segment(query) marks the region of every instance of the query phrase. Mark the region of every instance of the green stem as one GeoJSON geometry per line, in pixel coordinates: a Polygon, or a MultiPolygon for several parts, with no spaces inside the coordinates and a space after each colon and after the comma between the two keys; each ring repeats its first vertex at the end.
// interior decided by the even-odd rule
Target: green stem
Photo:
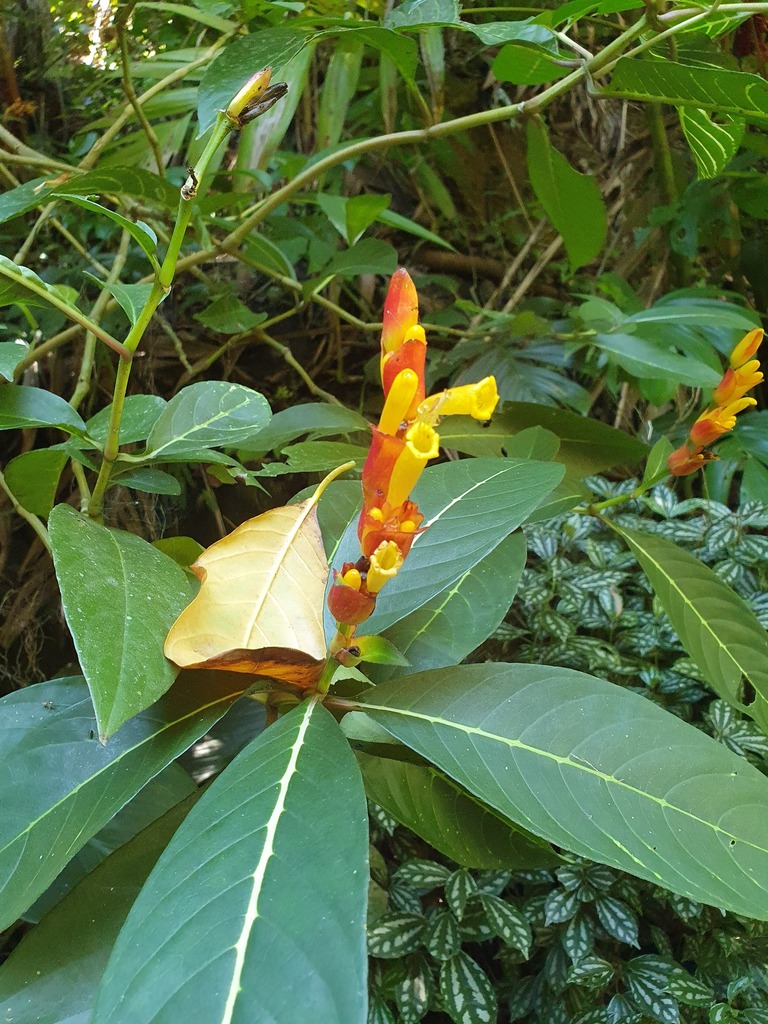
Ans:
{"type": "Polygon", "coordinates": [[[120,428],[130,374],[133,355],[142,339],[149,323],[157,308],[169,291],[174,277],[184,236],[191,217],[192,203],[197,195],[198,184],[205,174],[211,158],[232,129],[224,114],[220,113],[207,144],[182,191],[175,225],[168,246],[165,258],[158,272],[146,302],[125,340],[124,347],[127,356],[121,358],[115,381],[109,426],[101,464],[97,480],[88,505],[88,515],[101,520],[104,498],[119,451],[120,428]]]}
{"type": "Polygon", "coordinates": [[[631,491],[599,502],[577,508],[573,511],[579,514],[590,515],[597,515],[604,510],[633,500],[641,496],[669,475],[669,471],[666,468],[647,481],[643,481],[631,491]]]}
{"type": "Polygon", "coordinates": [[[329,657],[325,665],[322,673],[315,689],[315,693],[322,698],[327,694],[335,674],[340,667],[340,663],[333,657],[329,657]]]}

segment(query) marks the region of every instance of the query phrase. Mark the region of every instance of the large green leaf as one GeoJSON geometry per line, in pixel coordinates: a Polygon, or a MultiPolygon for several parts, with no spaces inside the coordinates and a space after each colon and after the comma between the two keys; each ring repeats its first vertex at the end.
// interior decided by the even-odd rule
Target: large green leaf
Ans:
{"type": "Polygon", "coordinates": [[[99,743],[88,690],[82,678],[58,679],[16,691],[0,701],[0,789],[3,811],[0,817],[0,929],[9,926],[43,893],[72,857],[94,835],[155,775],[206,732],[242,693],[249,680],[202,672],[186,673],[175,689],[150,709],[130,721],[105,747],[99,743]]]}
{"type": "Polygon", "coordinates": [[[252,438],[269,423],[271,412],[264,396],[242,385],[220,381],[201,381],[186,387],[173,397],[155,422],[147,441],[147,459],[156,462],[193,453],[202,448],[233,447],[252,438]]]}
{"type": "Polygon", "coordinates": [[[0,384],[0,430],[13,429],[25,429],[30,427],[53,426],[72,434],[81,435],[85,433],[85,423],[77,412],[61,397],[44,389],[12,384],[0,384]]]}
{"type": "Polygon", "coordinates": [[[564,849],[627,871],[689,898],[768,921],[768,780],[761,772],[714,740],[640,696],[618,686],[569,669],[533,665],[482,664],[439,669],[384,683],[365,694],[364,707],[372,719],[509,819],[564,849]]]}
{"type": "Polygon", "coordinates": [[[607,217],[605,206],[594,178],[577,172],[551,144],[545,127],[542,123],[530,120],[527,127],[527,153],[529,178],[534,191],[546,214],[562,237],[572,271],[593,261],[602,250],[607,232],[607,217]]]}
{"type": "Polygon", "coordinates": [[[308,435],[311,440],[326,436],[352,433],[360,431],[370,432],[370,424],[358,413],[344,407],[318,403],[306,403],[292,406],[275,414],[269,424],[255,436],[247,446],[240,446],[238,454],[242,461],[257,457],[272,450],[279,451],[287,444],[304,435],[308,435]]]}
{"type": "MultiPolygon", "coordinates": [[[[522,532],[511,535],[440,594],[386,630],[383,635],[407,658],[413,671],[458,663],[484,642],[503,620],[514,598],[526,560],[526,543],[522,532]]],[[[370,675],[376,682],[388,678],[396,671],[393,666],[371,666],[370,675]]]]}
{"type": "Polygon", "coordinates": [[[768,83],[758,75],[708,66],[688,66],[669,60],[626,58],[619,61],[612,74],[610,85],[600,90],[601,94],[615,96],[627,99],[663,103],[679,107],[691,107],[714,112],[721,116],[747,119],[759,123],[768,123],[768,83]]]}
{"type": "Polygon", "coordinates": [[[171,625],[194,595],[195,587],[177,563],[137,535],[103,526],[63,504],[54,507],[49,520],[51,546],[65,614],[91,694],[102,740],[113,734],[127,719],[155,702],[172,684],[178,670],[163,656],[163,643],[171,625]]]}
{"type": "MultiPolygon", "coordinates": [[[[28,351],[27,347],[23,344],[17,344],[14,342],[0,342],[0,379],[10,382],[14,380],[14,372],[19,363],[24,359],[28,351]]],[[[4,197],[0,196],[0,200],[4,197]]]]}
{"type": "Polygon", "coordinates": [[[364,1024],[366,1017],[366,965],[364,929],[368,883],[366,806],[360,775],[348,745],[331,715],[320,704],[309,702],[291,711],[247,746],[206,792],[174,837],[132,909],[107,968],[96,1005],[93,1024],[174,1024],[190,1016],[208,1023],[296,1024],[298,1006],[311,1013],[313,1024],[364,1024]]]}
{"type": "Polygon", "coordinates": [[[367,795],[398,821],[413,831],[441,853],[465,867],[492,870],[533,868],[555,864],[560,860],[547,844],[511,824],[433,767],[373,756],[360,751],[357,755],[365,783],[367,795]]]}
{"type": "MultiPolygon", "coordinates": [[[[64,297],[67,293],[54,286],[48,284],[33,271],[26,267],[18,265],[8,258],[0,254],[0,307],[15,304],[28,306],[47,307],[49,303],[70,305],[64,297]]],[[[74,294],[71,288],[68,293],[74,294]]]]}
{"type": "MultiPolygon", "coordinates": [[[[563,466],[553,463],[486,458],[446,463],[426,469],[412,496],[425,516],[426,531],[415,540],[403,571],[379,595],[376,609],[366,626],[373,633],[379,633],[432,600],[495,549],[502,540],[521,525],[563,478],[563,466]]],[[[356,523],[353,519],[342,538],[334,562],[338,566],[348,560],[356,561],[359,556],[356,523]]],[[[327,625],[329,632],[333,627],[328,615],[327,625]]]]}
{"type": "Polygon", "coordinates": [[[611,523],[626,542],[642,567],[681,642],[715,691],[732,705],[751,715],[766,729],[768,725],[768,634],[747,604],[718,575],[692,555],[668,540],[637,531],[620,529],[611,523]],[[745,679],[754,688],[755,697],[744,692],[745,679]]]}
{"type": "Polygon", "coordinates": [[[273,72],[272,82],[279,81],[279,73],[283,66],[307,44],[311,37],[298,29],[280,26],[266,29],[240,37],[229,44],[207,68],[201,81],[198,96],[199,135],[205,133],[214,122],[219,110],[225,109],[243,85],[259,70],[271,67],[273,72]]]}
{"type": "Polygon", "coordinates": [[[197,798],[193,796],[180,803],[98,866],[24,938],[0,970],[0,1001],[5,1015],[17,1024],[70,1024],[82,1013],[84,1022],[90,1019],[96,990],[107,963],[111,950],[133,902],[161,853],[197,798]]]}

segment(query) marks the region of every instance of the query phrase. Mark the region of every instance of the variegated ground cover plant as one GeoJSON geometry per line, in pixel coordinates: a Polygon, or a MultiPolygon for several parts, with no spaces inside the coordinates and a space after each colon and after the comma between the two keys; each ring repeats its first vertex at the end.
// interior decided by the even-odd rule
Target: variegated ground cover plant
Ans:
{"type": "MultiPolygon", "coordinates": [[[[0,701],[0,928],[33,925],[0,970],[0,1006],[12,1021],[175,1022],[355,1022],[417,1013],[375,967],[370,1001],[365,927],[372,907],[371,953],[383,960],[423,938],[440,964],[435,1001],[459,1024],[493,1020],[496,993],[455,932],[473,926],[478,940],[490,926],[523,958],[533,937],[525,911],[502,897],[508,882],[545,886],[556,920],[594,890],[600,928],[630,933],[632,901],[615,880],[624,871],[672,899],[757,922],[768,920],[768,781],[760,767],[626,683],[621,667],[579,662],[578,636],[553,660],[547,629],[519,636],[519,657],[465,663],[503,622],[526,571],[531,603],[547,576],[535,560],[548,523],[574,538],[593,524],[613,537],[612,573],[636,559],[635,586],[652,590],[690,660],[688,673],[719,698],[712,721],[739,712],[755,753],[768,721],[768,635],[754,610],[701,558],[632,518],[633,501],[669,502],[658,483],[694,488],[702,467],[727,498],[730,483],[711,447],[752,458],[751,492],[764,476],[752,389],[761,384],[759,318],[745,304],[686,289],[644,309],[627,293],[587,298],[573,313],[573,330],[550,329],[567,362],[595,367],[610,389],[633,387],[657,410],[684,386],[691,400],[679,423],[649,420],[643,440],[572,411],[508,400],[511,374],[482,366],[499,337],[462,337],[451,355],[472,377],[436,391],[427,386],[427,340],[413,283],[390,245],[362,236],[387,209],[379,197],[347,197],[327,174],[371,151],[425,143],[498,121],[524,124],[530,182],[538,203],[562,239],[570,273],[593,262],[605,244],[605,206],[594,177],[578,173],[550,143],[542,113],[556,98],[587,84],[604,96],[676,105],[702,175],[719,175],[741,144],[745,125],[768,118],[762,77],[667,54],[668,40],[706,30],[704,50],[755,7],[649,10],[630,23],[619,17],[593,53],[571,36],[579,16],[617,13],[587,2],[521,21],[471,20],[452,3],[410,0],[380,17],[338,18],[271,5],[266,26],[250,8],[156,5],[201,25],[208,47],[172,58],[173,71],[138,96],[127,51],[130,3],[115,18],[127,104],[79,142],[80,163],[48,158],[2,127],[9,162],[45,171],[0,196],[0,214],[7,223],[42,207],[39,221],[13,257],[0,256],[1,301],[21,311],[0,351],[0,428],[22,437],[0,480],[13,512],[52,559],[77,663],[0,701]],[[197,379],[216,359],[191,364],[163,311],[182,276],[223,253],[270,275],[303,303],[317,301],[364,332],[370,327],[323,293],[334,280],[394,274],[383,303],[377,426],[322,391],[290,351],[266,332],[284,313],[254,312],[228,290],[202,311],[200,323],[246,342],[256,331],[326,404],[293,405],[274,416],[262,392],[229,380],[197,379]],[[319,153],[293,163],[283,154],[271,176],[246,163],[263,190],[253,203],[207,196],[233,133],[278,144],[299,101],[312,49],[325,39],[380,55],[380,99],[398,73],[423,125],[341,145],[328,117],[319,153]],[[320,484],[242,524],[204,551],[195,537],[148,538],[114,524],[113,488],[173,495],[187,466],[204,466],[216,480],[247,484],[287,472],[331,470],[320,484]],[[523,99],[444,119],[439,53],[450,32],[467,34],[493,55],[497,79],[533,88],[523,99]],[[375,913],[366,797],[459,867],[423,857],[400,874],[400,927],[389,929],[375,913]],[[169,400],[136,386],[152,323],[169,329],[186,374],[169,400]],[[201,70],[197,128],[184,172],[166,177],[164,152],[187,128],[170,87],[192,69],[201,70]],[[285,206],[299,199],[319,206],[347,248],[288,244],[285,206]],[[67,282],[28,256],[49,217],[83,263],[67,282]],[[61,208],[96,219],[119,239],[105,267],[53,213],[61,208]],[[242,749],[201,788],[183,766],[200,738],[242,749]],[[81,345],[76,378],[45,389],[34,378],[68,345],[81,345]],[[592,474],[615,468],[639,480],[606,495],[592,474]],[[156,168],[134,167],[134,118],[140,147],[156,168]],[[431,102],[418,93],[416,35],[431,102]],[[167,88],[171,107],[153,104],[167,88]],[[109,381],[110,402],[94,386],[109,381]]],[[[628,1013],[673,1014],[668,998],[704,998],[692,973],[652,955],[623,974],[628,1013]]],[[[579,616],[642,614],[617,581],[569,600],[579,616]]],[[[535,612],[551,625],[566,617],[568,593],[557,596],[559,545],[548,560],[550,605],[535,612]]],[[[513,1013],[537,1013],[532,981],[508,975],[513,1013]]],[[[760,554],[728,515],[736,567],[760,554]]],[[[417,961],[411,991],[426,1011],[429,980],[417,961]]],[[[733,990],[712,1013],[741,1013],[743,990],[733,990]]],[[[433,233],[391,217],[386,222],[431,239],[433,233]]],[[[558,978],[567,967],[565,946],[551,968],[558,978]]],[[[526,335],[540,336],[541,323],[529,317],[526,335]]]]}

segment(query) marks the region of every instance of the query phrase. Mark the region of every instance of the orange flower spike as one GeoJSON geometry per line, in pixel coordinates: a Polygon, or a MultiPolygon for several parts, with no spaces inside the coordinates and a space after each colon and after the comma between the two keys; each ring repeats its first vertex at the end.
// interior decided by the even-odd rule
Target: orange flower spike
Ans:
{"type": "Polygon", "coordinates": [[[459,386],[427,397],[418,407],[418,420],[432,424],[442,416],[451,415],[468,415],[478,420],[485,421],[490,418],[498,403],[499,397],[495,377],[489,376],[475,384],[459,386]]]}
{"type": "Polygon", "coordinates": [[[415,400],[416,406],[425,397],[425,385],[424,380],[426,356],[426,336],[424,330],[419,324],[409,329],[402,344],[398,349],[383,356],[381,363],[381,371],[382,385],[385,396],[387,396],[393,382],[401,371],[409,368],[415,372],[419,381],[419,391],[415,400]]]}
{"type": "Polygon", "coordinates": [[[696,471],[703,466],[706,460],[702,447],[691,449],[685,444],[673,451],[668,458],[667,465],[672,475],[677,476],[681,476],[688,475],[696,471]]]}
{"type": "Polygon", "coordinates": [[[393,508],[400,506],[405,502],[419,478],[428,461],[439,456],[439,437],[436,431],[426,423],[416,422],[407,431],[405,437],[405,446],[394,467],[387,492],[386,500],[389,506],[393,508]]]}
{"type": "Polygon", "coordinates": [[[404,369],[396,376],[387,395],[378,428],[382,433],[392,435],[396,434],[405,420],[417,394],[419,381],[416,373],[410,369],[404,369]]]}
{"type": "Polygon", "coordinates": [[[758,360],[752,360],[737,369],[729,368],[713,394],[713,401],[719,406],[725,406],[741,398],[750,390],[763,382],[764,376],[760,369],[760,364],[758,360]]]}
{"type": "Polygon", "coordinates": [[[762,342],[764,334],[763,329],[757,328],[747,333],[735,347],[730,358],[730,365],[732,369],[736,370],[753,357],[756,353],[762,342]]]}
{"type": "Polygon", "coordinates": [[[709,409],[698,418],[693,425],[690,432],[690,440],[695,447],[705,446],[716,440],[724,434],[732,430],[736,423],[736,415],[745,409],[757,404],[754,398],[741,398],[726,406],[709,409]]]}
{"type": "Polygon", "coordinates": [[[363,500],[364,511],[381,506],[385,499],[394,467],[405,446],[405,440],[386,433],[373,426],[371,443],[362,474],[363,500]]]}
{"type": "Polygon", "coordinates": [[[405,268],[399,268],[392,276],[385,301],[381,342],[382,361],[389,353],[397,351],[405,341],[408,331],[418,324],[418,296],[412,280],[405,268]]]}

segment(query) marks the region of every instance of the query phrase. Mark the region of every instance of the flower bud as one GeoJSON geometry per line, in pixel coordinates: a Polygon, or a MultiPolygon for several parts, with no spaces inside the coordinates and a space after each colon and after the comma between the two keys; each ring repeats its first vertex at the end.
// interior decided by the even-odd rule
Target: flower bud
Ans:
{"type": "Polygon", "coordinates": [[[731,368],[737,369],[753,357],[756,353],[763,339],[764,332],[761,328],[756,328],[746,334],[735,347],[731,355],[730,360],[731,368]]]}
{"type": "Polygon", "coordinates": [[[240,116],[247,106],[260,100],[269,86],[273,69],[268,67],[254,74],[241,88],[228,105],[225,112],[229,120],[239,125],[240,116]]]}
{"type": "Polygon", "coordinates": [[[357,625],[363,622],[372,614],[376,604],[375,596],[363,592],[358,588],[349,585],[345,581],[350,574],[348,570],[343,576],[338,571],[334,570],[334,581],[328,592],[327,599],[327,605],[332,615],[337,622],[343,625],[357,625]]]}

